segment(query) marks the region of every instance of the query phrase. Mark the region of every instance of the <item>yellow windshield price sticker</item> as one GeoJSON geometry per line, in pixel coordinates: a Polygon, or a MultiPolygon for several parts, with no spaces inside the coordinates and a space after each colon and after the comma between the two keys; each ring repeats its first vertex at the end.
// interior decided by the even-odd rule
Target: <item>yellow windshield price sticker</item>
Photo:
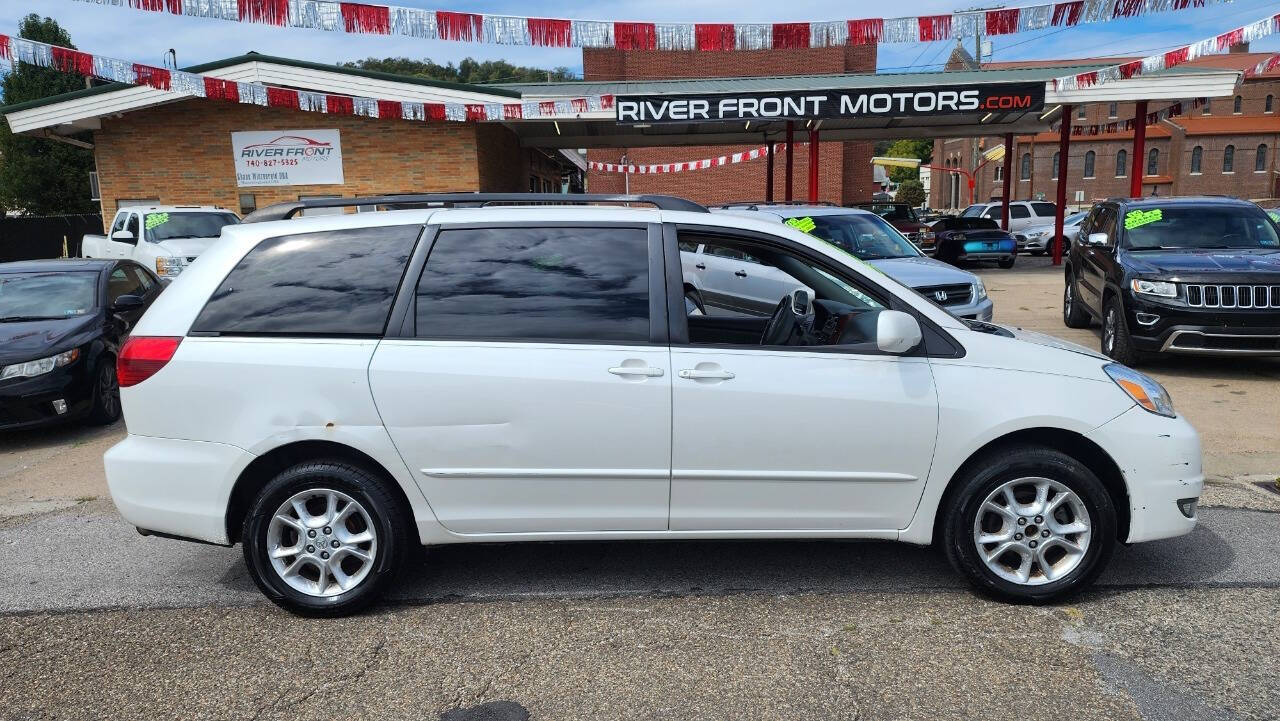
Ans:
{"type": "Polygon", "coordinates": [[[170,219],[169,213],[161,213],[147,214],[145,222],[145,229],[150,230],[169,221],[170,219]]]}
{"type": "Polygon", "coordinates": [[[810,233],[816,228],[816,224],[811,217],[805,217],[801,218],[790,218],[785,221],[785,224],[798,230],[805,233],[810,233]]]}
{"type": "Polygon", "coordinates": [[[1125,215],[1124,226],[1127,231],[1144,225],[1159,221],[1163,218],[1161,209],[1154,209],[1147,211],[1137,210],[1129,212],[1125,215]]]}

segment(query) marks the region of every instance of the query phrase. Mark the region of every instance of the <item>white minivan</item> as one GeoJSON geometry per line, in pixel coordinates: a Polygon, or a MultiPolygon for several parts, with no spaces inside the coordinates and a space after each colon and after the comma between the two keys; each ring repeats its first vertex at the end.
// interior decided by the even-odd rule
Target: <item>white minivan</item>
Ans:
{"type": "Polygon", "coordinates": [[[311,200],[264,209],[231,227],[157,299],[121,352],[118,373],[129,435],[104,456],[111,495],[123,516],[143,533],[243,546],[246,565],[269,599],[299,614],[348,614],[376,599],[417,545],[551,540],[866,538],[941,545],[954,566],[979,589],[1004,599],[1046,601],[1082,589],[1102,571],[1116,543],[1163,539],[1192,531],[1203,481],[1199,440],[1158,382],[1086,349],[1041,335],[959,318],[835,246],[777,222],[720,214],[670,196],[447,195],[311,200]],[[683,293],[680,246],[695,242],[733,248],[799,281],[801,288],[779,286],[768,315],[690,313],[683,293]],[[418,208],[290,219],[300,208],[391,204],[418,208]]]}

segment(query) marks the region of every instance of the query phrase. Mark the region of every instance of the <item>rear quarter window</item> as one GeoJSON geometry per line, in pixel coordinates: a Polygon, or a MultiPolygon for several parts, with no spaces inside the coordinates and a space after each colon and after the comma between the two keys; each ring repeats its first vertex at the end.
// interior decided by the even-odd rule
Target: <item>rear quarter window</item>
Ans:
{"type": "Polygon", "coordinates": [[[192,332],[231,335],[378,336],[383,333],[397,287],[421,230],[419,224],[338,230],[281,236],[263,240],[241,260],[217,288],[192,326],[192,332]]]}

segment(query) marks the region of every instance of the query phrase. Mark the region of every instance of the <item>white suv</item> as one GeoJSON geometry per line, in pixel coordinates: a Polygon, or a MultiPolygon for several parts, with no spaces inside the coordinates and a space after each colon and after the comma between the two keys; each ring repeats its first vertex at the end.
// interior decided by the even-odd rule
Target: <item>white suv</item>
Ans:
{"type": "Polygon", "coordinates": [[[600,206],[616,196],[475,195],[305,201],[269,208],[232,227],[158,298],[120,354],[119,379],[129,435],[104,457],[111,494],[122,515],[144,533],[243,546],[247,567],[266,596],[298,614],[333,615],[359,609],[378,595],[416,544],[582,539],[867,538],[941,544],[955,567],[980,589],[1004,598],[1043,601],[1081,589],[1100,573],[1116,543],[1168,538],[1192,531],[1203,480],[1199,439],[1157,382],[1085,349],[1043,336],[957,318],[837,247],[776,222],[709,212],[685,200],[656,196],[622,197],[658,208],[600,206]],[[680,243],[710,241],[742,251],[800,281],[801,290],[785,289],[768,315],[690,313],[683,294],[680,243]],[[449,206],[285,220],[301,207],[409,203],[449,206]]]}

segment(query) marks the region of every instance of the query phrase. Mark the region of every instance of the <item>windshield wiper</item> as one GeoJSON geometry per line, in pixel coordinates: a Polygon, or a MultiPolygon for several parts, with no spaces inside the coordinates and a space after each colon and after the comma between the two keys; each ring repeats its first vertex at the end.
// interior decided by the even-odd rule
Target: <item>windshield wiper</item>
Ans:
{"type": "Polygon", "coordinates": [[[60,319],[62,316],[5,316],[0,318],[0,322],[20,322],[44,320],[51,320],[60,319]]]}

